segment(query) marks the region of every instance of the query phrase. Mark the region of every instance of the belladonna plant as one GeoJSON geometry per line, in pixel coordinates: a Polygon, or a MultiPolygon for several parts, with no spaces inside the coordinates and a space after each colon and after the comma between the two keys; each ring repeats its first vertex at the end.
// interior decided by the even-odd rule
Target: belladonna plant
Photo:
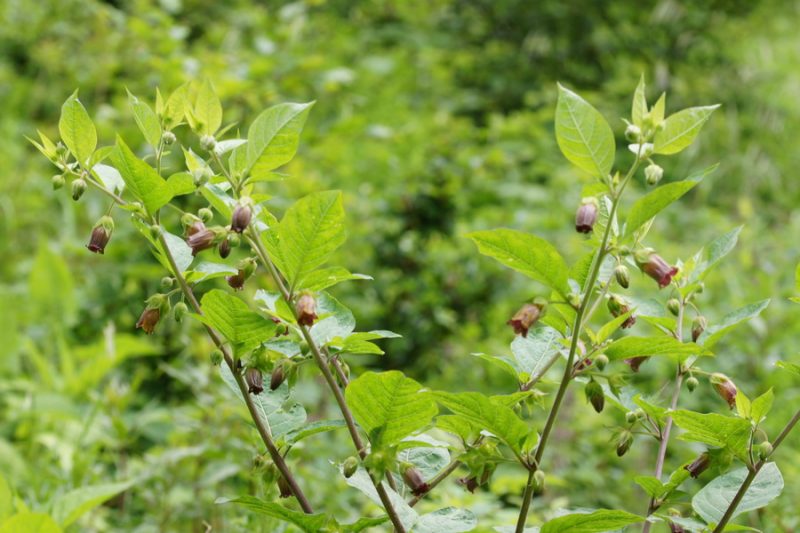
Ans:
{"type": "MultiPolygon", "coordinates": [[[[735,228],[692,255],[660,256],[654,246],[674,250],[648,234],[654,216],[699,184],[711,168],[680,180],[669,167],[668,158],[690,146],[717,106],[693,107],[665,116],[665,95],[649,106],[643,79],[636,89],[624,134],[629,143],[618,154],[614,131],[597,110],[575,93],[559,85],[555,119],[556,140],[562,153],[577,169],[575,189],[564,194],[578,199],[574,223],[586,252],[568,262],[547,239],[516,229],[481,230],[468,234],[480,252],[529,277],[531,298],[509,320],[515,336],[511,355],[480,357],[512,375],[518,389],[491,394],[431,390],[398,371],[350,373],[352,355],[383,354],[376,340],[398,336],[388,330],[356,331],[354,314],[330,292],[339,283],[368,278],[328,262],[345,241],[345,218],[341,193],[321,190],[292,203],[278,218],[267,201],[273,174],[293,159],[312,103],[277,104],[258,115],[240,139],[224,126],[222,105],[209,81],[184,85],[165,96],[157,90],[154,107],[130,94],[130,110],[142,136],[98,147],[96,127],[75,93],[63,104],[58,143],[41,134],[35,145],[58,169],[54,190],[66,189],[75,201],[97,192],[108,202],[108,213],[92,228],[88,250],[101,254],[109,245],[114,218],[138,229],[167,275],[156,281],[135,326],[152,335],[165,320],[202,329],[209,340],[210,362],[241,400],[259,444],[256,453],[270,488],[265,495],[244,494],[224,501],[309,531],[360,531],[367,527],[398,531],[468,531],[479,526],[471,510],[446,507],[425,514],[414,508],[424,498],[435,508],[438,487],[446,483],[481,495],[499,465],[515,465],[525,488],[511,503],[519,506],[516,523],[480,524],[525,532],[533,499],[545,493],[583,509],[544,516],[543,532],[607,531],[640,524],[645,533],[655,523],[674,531],[724,531],[741,510],[763,506],[780,494],[784,482],[772,458],[800,418],[800,410],[773,436],[763,425],[773,401],[772,389],[751,399],[707,357],[732,327],[763,312],[769,301],[757,302],[719,318],[699,311],[703,280],[735,244],[740,228],[735,228]],[[603,461],[626,461],[641,438],[656,440],[653,474],[635,477],[649,504],[630,502],[627,509],[585,509],[592,502],[572,501],[569,489],[545,481],[567,466],[551,460],[554,429],[566,422],[562,407],[569,388],[582,387],[591,408],[612,422],[603,461]],[[339,523],[342,512],[298,475],[296,445],[307,436],[341,429],[353,447],[344,457],[330,457],[330,482],[349,487],[371,502],[357,522],[339,523]],[[638,366],[651,358],[666,358],[674,369],[669,398],[661,399],[656,390],[636,390],[627,379],[634,368],[643,373],[658,365],[638,366]],[[329,420],[314,412],[314,426],[293,393],[298,379],[323,388],[338,412],[329,420]],[[668,453],[673,426],[707,449],[689,463],[666,465],[684,454],[668,453]],[[715,398],[720,412],[700,413],[679,407],[684,382],[688,391],[715,398]],[[661,300],[664,312],[637,307],[633,293],[661,300]],[[165,168],[164,157],[171,151],[183,155],[183,168],[165,168]],[[757,481],[758,499],[748,489],[757,481]],[[314,371],[296,372],[300,364],[314,371]]],[[[782,368],[800,376],[800,366],[782,362],[782,368]]],[[[580,439],[583,427],[570,430],[580,439]]]]}

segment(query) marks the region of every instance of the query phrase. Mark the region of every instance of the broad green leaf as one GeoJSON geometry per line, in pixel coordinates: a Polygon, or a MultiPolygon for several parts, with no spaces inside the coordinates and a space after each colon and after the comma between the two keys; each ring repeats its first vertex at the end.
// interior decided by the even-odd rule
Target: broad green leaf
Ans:
{"type": "Polygon", "coordinates": [[[559,292],[565,298],[571,291],[567,278],[568,269],[565,262],[554,247],[546,241],[533,235],[510,229],[497,229],[473,232],[467,235],[478,247],[480,253],[496,259],[503,264],[540,282],[559,292]]]}
{"type": "Polygon", "coordinates": [[[330,256],[346,239],[344,221],[345,217],[342,202],[342,194],[338,191],[327,191],[312,194],[301,199],[289,208],[277,228],[277,244],[279,251],[279,259],[275,264],[281,268],[291,288],[295,288],[301,285],[304,278],[326,262],[330,256]]]}
{"type": "Polygon", "coordinates": [[[656,103],[652,106],[651,111],[651,118],[653,119],[653,123],[657,125],[663,122],[665,114],[666,100],[666,93],[662,93],[656,103]]]}
{"type": "Polygon", "coordinates": [[[354,331],[356,324],[355,318],[349,309],[327,293],[319,293],[317,300],[317,312],[320,318],[310,329],[311,336],[318,345],[323,346],[337,338],[346,339],[354,331]]]}
{"type": "Polygon", "coordinates": [[[658,478],[651,476],[638,476],[633,479],[648,495],[655,499],[659,498],[664,491],[664,485],[658,478]]]}
{"type": "Polygon", "coordinates": [[[771,388],[766,392],[753,400],[752,400],[750,408],[750,418],[757,424],[761,423],[771,409],[774,399],[773,389],[771,388]]]}
{"type": "Polygon", "coordinates": [[[720,415],[715,413],[703,414],[686,410],[679,410],[671,413],[671,417],[676,425],[687,432],[680,438],[689,441],[701,442],[709,445],[728,449],[738,457],[742,458],[746,456],[751,430],[751,425],[748,421],[741,418],[720,415]]]}
{"type": "Polygon", "coordinates": [[[196,283],[220,277],[232,275],[236,274],[239,270],[231,266],[219,263],[207,262],[202,262],[185,274],[186,280],[190,283],[196,283]]]}
{"type": "MultiPolygon", "coordinates": [[[[274,439],[279,439],[290,432],[295,431],[305,426],[307,418],[307,414],[304,407],[299,402],[292,405],[284,406],[271,414],[268,419],[274,439]]],[[[258,395],[259,396],[263,395],[266,390],[258,395]]]]}
{"type": "Polygon", "coordinates": [[[631,116],[633,124],[641,128],[643,125],[643,119],[648,111],[646,100],[645,89],[646,89],[644,75],[641,75],[640,80],[635,91],[633,99],[631,116]]]}
{"type": "Polygon", "coordinates": [[[659,187],[640,198],[632,206],[625,225],[625,234],[630,235],[665,208],[685,194],[695,186],[707,175],[717,169],[717,164],[691,176],[685,180],[666,184],[659,187]]]}
{"type": "Polygon", "coordinates": [[[305,425],[301,428],[290,431],[284,435],[284,439],[287,444],[293,445],[311,436],[318,434],[327,432],[346,427],[345,421],[340,419],[335,420],[319,420],[305,425]]]}
{"type": "Polygon", "coordinates": [[[722,318],[719,323],[708,326],[698,339],[697,342],[705,348],[710,349],[725,335],[738,325],[759,315],[769,304],[771,300],[767,299],[762,301],[747,305],[730,313],[722,318]]]}
{"type": "Polygon", "coordinates": [[[170,176],[166,181],[167,188],[170,195],[172,197],[189,194],[195,191],[196,187],[194,184],[193,176],[187,172],[180,172],[170,176]]]}
{"type": "Polygon", "coordinates": [[[511,344],[511,348],[516,364],[514,365],[520,382],[526,382],[533,379],[538,379],[543,375],[558,356],[561,346],[559,342],[560,336],[556,330],[548,327],[542,327],[529,331],[528,336],[517,336],[511,344]]]}
{"type": "Polygon", "coordinates": [[[137,157],[125,143],[121,137],[117,136],[116,149],[111,155],[111,160],[121,175],[128,189],[137,199],[141,201],[149,213],[153,214],[170,201],[172,197],[170,190],[165,181],[151,166],[137,157]]]}
{"type": "Polygon", "coordinates": [[[492,400],[484,395],[476,392],[455,393],[435,392],[434,394],[437,401],[456,415],[464,419],[470,424],[490,432],[516,452],[520,452],[530,432],[526,423],[516,415],[512,409],[492,400]]]}
{"type": "MultiPolygon", "coordinates": [[[[398,453],[398,461],[403,462],[411,463],[418,469],[424,480],[428,481],[434,477],[450,463],[450,454],[445,447],[435,447],[413,447],[405,449],[398,453]]],[[[412,437],[416,441],[425,436],[412,437]]]]}
{"type": "Polygon", "coordinates": [[[245,172],[249,171],[250,176],[255,179],[269,178],[271,171],[289,162],[294,156],[298,148],[299,138],[309,112],[314,102],[304,104],[292,103],[279,104],[264,111],[255,119],[248,132],[247,144],[243,147],[246,151],[246,161],[245,172]]]}
{"type": "Polygon", "coordinates": [[[278,519],[292,524],[304,531],[310,533],[316,533],[323,530],[327,523],[333,519],[324,514],[306,514],[302,512],[289,509],[277,503],[264,501],[252,496],[242,496],[235,498],[218,498],[215,503],[219,504],[230,503],[235,503],[240,505],[255,513],[278,519]]]}
{"type": "Polygon", "coordinates": [[[682,343],[672,337],[665,336],[655,337],[645,337],[627,336],[615,341],[605,349],[605,354],[612,360],[616,360],[642,356],[657,356],[662,355],[675,356],[710,355],[709,351],[694,343],[682,343]]]}
{"type": "MultiPolygon", "coordinates": [[[[394,507],[400,519],[406,530],[410,531],[419,518],[417,512],[406,503],[405,499],[392,489],[386,482],[382,482],[382,485],[394,507]]],[[[345,480],[348,485],[359,490],[378,506],[382,506],[381,500],[368,473],[363,468],[359,468],[355,474],[345,480]]]]}
{"type": "Polygon", "coordinates": [[[420,516],[413,528],[413,533],[457,533],[471,531],[477,524],[477,520],[474,514],[469,510],[452,507],[448,507],[420,516]]]}
{"type": "Polygon", "coordinates": [[[183,121],[187,105],[188,95],[188,88],[187,84],[183,84],[173,91],[168,98],[161,113],[165,128],[170,130],[183,121]]]}
{"type": "MultiPolygon", "coordinates": [[[[748,474],[747,467],[741,467],[714,479],[696,493],[692,500],[692,506],[696,513],[709,523],[715,523],[720,521],[748,474]]],[[[743,513],[764,507],[781,494],[784,486],[784,481],[776,463],[767,463],[760,470],[734,512],[733,517],[743,513]]]]}
{"type": "Polygon", "coordinates": [[[155,149],[159,146],[161,139],[161,128],[159,120],[154,111],[144,102],[139,99],[126,89],[135,120],[146,141],[155,149]]]}
{"type": "Polygon", "coordinates": [[[193,117],[196,122],[193,126],[193,129],[197,129],[202,135],[214,135],[221,125],[223,112],[221,103],[210,81],[206,79],[200,86],[197,91],[192,110],[193,117]]]}
{"type": "Polygon", "coordinates": [[[244,301],[221,290],[215,289],[205,294],[201,301],[201,307],[204,314],[203,321],[217,330],[237,348],[245,351],[254,348],[274,335],[276,328],[275,323],[250,309],[244,301]]]}
{"type": "Polygon", "coordinates": [[[702,281],[713,267],[734,248],[737,242],[743,226],[739,226],[712,241],[694,255],[683,268],[687,273],[689,281],[693,283],[702,281]]]}
{"type": "Polygon", "coordinates": [[[598,111],[578,95],[558,84],[559,93],[555,121],[556,138],[560,149],[567,159],[581,169],[596,177],[605,178],[610,172],[613,165],[615,153],[615,142],[613,132],[608,123],[598,111]]]}
{"type": "Polygon", "coordinates": [[[109,190],[115,193],[120,194],[124,189],[125,183],[119,171],[113,167],[103,164],[95,164],[92,168],[92,174],[101,181],[104,186],[109,190]]]}
{"type": "Polygon", "coordinates": [[[131,481],[118,483],[86,486],[73,490],[55,498],[52,504],[51,515],[62,527],[66,528],[77,520],[80,516],[103,503],[119,493],[128,489],[132,485],[131,481]]]}
{"type": "Polygon", "coordinates": [[[58,525],[51,517],[45,514],[26,512],[22,512],[12,516],[0,525],[0,533],[62,533],[62,529],[58,525]]]}
{"type": "Polygon", "coordinates": [[[631,309],[631,310],[617,317],[603,325],[597,333],[597,343],[603,343],[614,333],[618,330],[623,323],[634,313],[635,309],[631,309]]]}
{"type": "Polygon", "coordinates": [[[364,274],[352,273],[342,267],[331,267],[312,272],[304,278],[299,288],[317,292],[338,284],[344,281],[353,280],[372,280],[372,277],[364,274]]]}
{"type": "Polygon", "coordinates": [[[59,123],[59,131],[63,142],[81,165],[86,165],[97,145],[97,134],[96,129],[86,110],[78,99],[76,90],[65,102],[62,107],[59,123]]]}
{"type": "Polygon", "coordinates": [[[391,371],[382,373],[368,372],[364,373],[348,385],[345,392],[347,403],[357,421],[370,436],[375,447],[390,446],[396,444],[405,437],[427,426],[437,411],[435,404],[429,394],[421,392],[421,385],[398,371],[391,371]]]}
{"type": "Polygon", "coordinates": [[[749,399],[744,392],[740,389],[738,389],[735,398],[735,405],[737,410],[737,414],[741,417],[746,419],[750,419],[751,407],[751,403],[749,399]]]}
{"type": "Polygon", "coordinates": [[[645,518],[627,512],[614,510],[597,510],[590,513],[580,513],[564,515],[549,521],[542,526],[541,533],[600,533],[621,528],[635,523],[642,522],[645,518]]]}
{"type": "Polygon", "coordinates": [[[777,361],[776,366],[796,376],[800,377],[800,364],[784,361],[777,361]]]}
{"type": "Polygon", "coordinates": [[[718,105],[688,108],[669,116],[664,123],[663,129],[657,130],[654,139],[654,152],[658,154],[674,154],[680,152],[692,143],[705,123],[719,106],[718,105]]]}
{"type": "MultiPolygon", "coordinates": [[[[164,232],[164,240],[166,241],[169,252],[172,256],[180,272],[185,272],[194,260],[191,249],[183,238],[168,232],[164,232]]],[[[153,241],[155,249],[155,254],[160,263],[168,270],[172,270],[163,247],[160,241],[153,241]]],[[[145,226],[144,231],[149,231],[145,226]]]]}

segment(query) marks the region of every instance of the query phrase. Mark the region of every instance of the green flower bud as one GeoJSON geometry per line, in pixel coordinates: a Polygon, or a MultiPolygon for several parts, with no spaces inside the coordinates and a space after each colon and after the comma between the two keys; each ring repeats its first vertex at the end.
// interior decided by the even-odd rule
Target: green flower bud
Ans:
{"type": "Polygon", "coordinates": [[[354,456],[350,456],[343,462],[342,469],[345,478],[349,478],[353,476],[356,472],[358,468],[359,464],[359,460],[354,456]]]}
{"type": "Polygon", "coordinates": [[[78,201],[84,193],[87,187],[86,181],[82,178],[78,178],[73,181],[71,185],[71,191],[73,201],[78,201]]]}
{"type": "Polygon", "coordinates": [[[615,278],[617,282],[622,288],[627,289],[630,283],[630,276],[628,268],[624,265],[620,264],[615,268],[614,272],[615,278]]]}
{"type": "Polygon", "coordinates": [[[193,181],[194,185],[199,188],[206,184],[213,176],[213,171],[205,166],[192,171],[193,181]]]}
{"type": "Polygon", "coordinates": [[[152,239],[155,240],[159,239],[159,238],[161,234],[161,229],[159,225],[155,224],[154,224],[149,227],[149,232],[152,239]]]}
{"type": "Polygon", "coordinates": [[[161,278],[160,285],[162,290],[169,290],[173,286],[175,279],[169,276],[166,276],[161,278]]]}
{"type": "Polygon", "coordinates": [[[197,215],[204,223],[208,223],[212,220],[214,215],[212,210],[206,207],[199,209],[197,215]]]}
{"type": "Polygon", "coordinates": [[[632,411],[628,411],[625,416],[626,417],[626,421],[628,424],[632,424],[636,423],[638,419],[637,418],[636,414],[632,411]]]}
{"type": "Polygon", "coordinates": [[[219,366],[222,361],[224,357],[222,351],[218,349],[216,349],[212,351],[211,356],[211,361],[214,366],[219,366]]]}
{"type": "Polygon", "coordinates": [[[693,342],[697,342],[698,339],[702,334],[705,330],[707,326],[707,321],[705,317],[699,315],[693,319],[691,333],[692,331],[692,336],[693,342]]]}
{"type": "Polygon", "coordinates": [[[675,298],[672,298],[667,301],[666,306],[669,312],[677,317],[680,312],[680,304],[679,300],[675,298]]]}
{"type": "Polygon", "coordinates": [[[185,303],[181,301],[176,304],[173,309],[174,317],[176,321],[180,323],[188,312],[188,307],[185,303]]]}
{"type": "Polygon", "coordinates": [[[203,149],[207,151],[210,151],[214,149],[217,143],[215,138],[211,135],[203,135],[200,139],[200,144],[203,149]]]}
{"type": "Polygon", "coordinates": [[[173,132],[169,131],[165,131],[162,135],[162,140],[165,145],[170,145],[177,141],[175,134],[173,132]]]}
{"type": "Polygon", "coordinates": [[[586,385],[584,391],[588,402],[590,402],[597,413],[603,412],[605,396],[601,385],[592,379],[586,385]]]}
{"type": "Polygon", "coordinates": [[[56,144],[56,154],[60,156],[64,156],[67,152],[67,150],[64,144],[60,141],[56,144]]]}
{"type": "Polygon", "coordinates": [[[53,190],[57,190],[61,188],[65,185],[65,179],[63,175],[57,174],[58,175],[54,175],[51,179],[51,183],[53,188],[53,190]]]}
{"type": "Polygon", "coordinates": [[[638,142],[641,138],[641,129],[637,126],[633,124],[627,126],[625,133],[625,138],[630,142],[638,142]]]}
{"type": "Polygon", "coordinates": [[[654,186],[662,179],[663,175],[663,168],[658,165],[654,164],[649,164],[645,169],[645,175],[646,181],[649,185],[654,186]]]}
{"type": "Polygon", "coordinates": [[[758,452],[759,458],[763,461],[767,459],[771,455],[773,451],[773,447],[771,443],[766,440],[758,445],[758,452]]]}
{"type": "Polygon", "coordinates": [[[697,387],[699,383],[698,379],[692,376],[691,376],[687,379],[686,384],[688,389],[690,393],[694,391],[697,387]]]}
{"type": "Polygon", "coordinates": [[[543,494],[545,487],[545,482],[546,474],[541,470],[537,470],[534,474],[534,482],[533,486],[534,490],[534,495],[539,495],[543,494]]]}
{"type": "Polygon", "coordinates": [[[609,362],[609,358],[604,354],[599,354],[599,355],[595,357],[594,362],[598,370],[602,371],[605,369],[609,362]]]}
{"type": "Polygon", "coordinates": [[[233,248],[240,246],[241,240],[241,238],[239,234],[236,233],[232,233],[228,235],[228,239],[229,245],[233,248]]]}
{"type": "Polygon", "coordinates": [[[622,457],[630,448],[633,442],[633,434],[628,430],[622,430],[617,438],[616,451],[618,457],[622,457]]]}

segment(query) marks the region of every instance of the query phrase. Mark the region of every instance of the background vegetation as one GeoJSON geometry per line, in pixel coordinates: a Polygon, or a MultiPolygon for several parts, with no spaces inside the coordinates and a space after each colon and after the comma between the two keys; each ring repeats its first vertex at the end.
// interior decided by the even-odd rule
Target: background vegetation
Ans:
{"type": "MultiPolygon", "coordinates": [[[[351,359],[350,365],[401,369],[424,384],[454,390],[510,391],[515,383],[470,354],[507,352],[512,335],[504,322],[532,292],[523,279],[479,256],[464,232],[505,225],[553,239],[570,261],[580,256],[582,243],[571,222],[580,196],[579,177],[557,151],[552,129],[556,81],[577,89],[609,116],[623,116],[640,73],[648,78],[651,99],[668,89],[668,110],[715,102],[723,105],[696,144],[664,168],[667,182],[719,161],[720,169],[659,220],[651,233],[664,257],[688,256],[714,237],[744,223],[737,249],[708,280],[703,303],[711,320],[747,303],[772,297],[770,308],[717,346],[717,365],[751,396],[779,384],[784,392],[766,425],[774,430],[789,417],[800,396],[772,366],[778,357],[796,361],[800,326],[785,298],[794,293],[793,267],[800,259],[796,138],[800,138],[799,2],[636,2],[464,0],[250,2],[245,0],[7,1],[0,2],[0,272],[0,472],[32,509],[76,486],[132,480],[131,488],[72,527],[82,531],[179,531],[276,529],[235,507],[214,504],[216,497],[268,490],[252,462],[258,439],[209,363],[210,346],[193,325],[169,323],[150,339],[133,330],[144,299],[156,289],[161,271],[130,225],[121,219],[105,256],[90,255],[83,246],[94,222],[108,207],[100,197],[87,195],[75,211],[68,196],[50,191],[51,168],[25,139],[40,129],[54,138],[61,103],[77,86],[107,145],[117,129],[131,142],[142,141],[127,107],[126,88],[152,102],[156,85],[169,90],[188,80],[210,77],[226,106],[226,121],[251,120],[259,110],[278,102],[318,100],[306,126],[299,155],[287,169],[294,178],[274,185],[274,210],[313,190],[335,188],[345,191],[350,235],[339,262],[376,280],[340,287],[335,293],[353,309],[362,329],[390,329],[405,336],[387,343],[384,358],[351,359]]],[[[543,515],[565,506],[641,507],[644,497],[631,478],[652,468],[655,449],[647,442],[617,460],[610,439],[611,414],[596,415],[578,395],[568,399],[565,413],[575,424],[562,424],[550,495],[536,499],[531,512],[543,515]]],[[[525,479],[521,473],[500,469],[489,484],[493,498],[470,494],[451,481],[434,496],[439,502],[472,508],[485,528],[513,523],[525,479]]],[[[794,435],[780,452],[787,490],[751,524],[771,532],[800,529],[800,442],[794,435]]],[[[354,514],[360,496],[333,482],[327,457],[308,456],[299,469],[308,486],[354,514]]],[[[637,376],[653,390],[672,370],[654,363],[637,376]]],[[[308,382],[302,401],[325,408],[325,398],[308,382]]],[[[326,434],[331,447],[348,450],[344,435],[326,434]]],[[[707,394],[690,399],[702,411],[707,394]]]]}

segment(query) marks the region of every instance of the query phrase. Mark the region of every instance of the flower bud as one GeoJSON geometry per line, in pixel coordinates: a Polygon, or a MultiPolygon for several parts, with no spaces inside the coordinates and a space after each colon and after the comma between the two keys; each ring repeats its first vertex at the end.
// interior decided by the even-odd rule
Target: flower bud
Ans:
{"type": "Polygon", "coordinates": [[[174,282],[174,278],[173,278],[169,276],[165,276],[164,278],[163,276],[160,282],[160,286],[162,290],[168,290],[173,287],[174,282]]]}
{"type": "Polygon", "coordinates": [[[200,139],[200,144],[203,149],[207,151],[210,151],[214,149],[216,145],[216,139],[211,135],[203,135],[200,139]]]}
{"type": "Polygon", "coordinates": [[[227,241],[228,240],[231,247],[234,248],[239,246],[241,242],[241,239],[238,233],[229,233],[227,237],[227,241]]]}
{"type": "Polygon", "coordinates": [[[284,370],[282,365],[278,365],[273,371],[271,375],[270,384],[270,390],[273,391],[277,389],[284,382],[285,378],[284,370]]]}
{"type": "Polygon", "coordinates": [[[358,459],[354,456],[350,456],[343,462],[342,469],[344,476],[348,479],[354,475],[358,469],[359,463],[358,459]]]}
{"type": "Polygon", "coordinates": [[[56,153],[58,156],[62,156],[66,155],[67,151],[67,147],[62,143],[64,142],[58,141],[56,145],[56,153]]]}
{"type": "Polygon", "coordinates": [[[667,301],[666,306],[669,312],[674,316],[678,316],[680,312],[680,304],[679,300],[675,298],[672,298],[667,301]]]}
{"type": "Polygon", "coordinates": [[[575,223],[576,231],[580,233],[591,233],[597,218],[598,210],[599,205],[597,199],[592,197],[582,199],[581,204],[576,213],[575,223]]]}
{"type": "Polygon", "coordinates": [[[73,201],[78,201],[84,193],[87,187],[86,181],[82,178],[78,178],[73,181],[71,185],[71,191],[73,201]]]}
{"type": "Polygon", "coordinates": [[[688,471],[691,477],[697,478],[709,467],[710,463],[710,455],[707,453],[703,453],[696,458],[691,464],[685,466],[684,469],[688,471]]]}
{"type": "Polygon", "coordinates": [[[773,447],[771,443],[766,440],[758,445],[757,449],[760,460],[765,461],[769,458],[773,451],[773,447]]]}
{"type": "Polygon", "coordinates": [[[280,498],[289,498],[293,496],[293,493],[289,484],[282,475],[278,478],[277,482],[279,489],[280,494],[280,498]]]}
{"type": "Polygon", "coordinates": [[[691,332],[693,342],[696,342],[706,329],[707,325],[707,321],[705,317],[701,315],[699,315],[693,319],[691,332]]]}
{"type": "Polygon", "coordinates": [[[458,482],[466,488],[470,493],[474,493],[475,490],[480,486],[478,478],[476,476],[467,477],[459,478],[458,482]]]}
{"type": "Polygon", "coordinates": [[[585,394],[588,401],[590,402],[597,413],[601,413],[604,407],[605,396],[601,385],[592,379],[585,385],[585,394]]]}
{"type": "Polygon", "coordinates": [[[225,236],[220,242],[218,246],[218,252],[219,256],[223,259],[227,258],[230,254],[231,250],[229,239],[225,236]]]}
{"type": "Polygon", "coordinates": [[[176,137],[174,133],[170,131],[165,131],[162,135],[162,140],[164,144],[168,146],[171,145],[177,141],[176,137]]]}
{"type": "Polygon", "coordinates": [[[318,316],[316,312],[316,301],[311,293],[305,292],[298,298],[296,305],[296,313],[298,325],[305,326],[312,326],[315,321],[317,320],[318,316]]]}
{"type": "Polygon", "coordinates": [[[255,262],[253,258],[247,258],[239,262],[237,274],[225,277],[229,286],[235,290],[241,290],[245,282],[255,272],[255,262]]]}
{"type": "MultiPolygon", "coordinates": [[[[607,306],[610,313],[615,317],[621,316],[629,312],[630,308],[627,302],[623,297],[613,294],[611,294],[607,302],[607,306]]],[[[636,317],[631,313],[621,326],[622,329],[626,329],[632,327],[636,322],[636,317]]]]}
{"type": "Polygon", "coordinates": [[[638,418],[635,412],[633,411],[628,411],[625,416],[626,416],[626,422],[629,424],[633,424],[637,422],[638,418]]]}
{"type": "Polygon", "coordinates": [[[213,176],[213,172],[208,166],[203,166],[203,167],[196,169],[191,173],[193,178],[193,182],[196,187],[201,187],[207,183],[213,176]]]}
{"type": "Polygon", "coordinates": [[[175,320],[180,323],[188,312],[188,306],[183,301],[176,303],[173,309],[173,315],[175,320]]]}
{"type": "Polygon", "coordinates": [[[630,276],[628,268],[624,265],[620,264],[615,268],[614,272],[615,278],[617,282],[621,287],[625,289],[629,288],[630,276]]]}
{"type": "Polygon", "coordinates": [[[157,224],[153,224],[148,228],[150,236],[153,240],[158,240],[161,234],[161,229],[159,225],[157,224]]]}
{"type": "Polygon", "coordinates": [[[87,247],[91,252],[103,254],[106,246],[110,239],[114,228],[114,223],[112,218],[108,216],[103,216],[95,225],[92,231],[87,247]]]}
{"type": "Polygon", "coordinates": [[[201,221],[197,221],[187,228],[187,233],[188,237],[185,241],[192,250],[192,255],[195,256],[201,251],[212,247],[216,238],[216,234],[205,226],[201,221]]]}
{"type": "Polygon", "coordinates": [[[197,214],[201,221],[205,223],[209,223],[213,218],[213,211],[206,207],[205,207],[198,210],[197,214]]]}
{"type": "Polygon", "coordinates": [[[252,208],[248,205],[238,204],[233,212],[231,220],[231,230],[237,233],[241,233],[249,226],[252,216],[252,208]]]}
{"type": "Polygon", "coordinates": [[[650,249],[645,249],[636,253],[636,260],[639,267],[642,271],[657,282],[660,288],[665,287],[671,283],[672,279],[678,272],[678,268],[670,265],[650,249]]]}
{"type": "Polygon", "coordinates": [[[594,358],[594,363],[599,371],[603,371],[609,363],[609,358],[604,354],[600,354],[594,358]]]}
{"type": "Polygon", "coordinates": [[[641,129],[637,126],[633,124],[629,124],[625,131],[625,138],[630,142],[638,142],[641,138],[641,129]]]}
{"type": "Polygon", "coordinates": [[[642,363],[649,359],[649,356],[638,356],[636,357],[624,359],[624,362],[629,365],[629,366],[633,372],[638,372],[642,363]]]}
{"type": "Polygon", "coordinates": [[[658,165],[652,163],[645,168],[645,176],[647,184],[652,186],[657,184],[661,180],[663,176],[663,168],[658,165]]]}
{"type": "Polygon", "coordinates": [[[169,310],[169,300],[164,294],[155,294],[147,299],[146,306],[136,324],[136,328],[141,328],[147,334],[152,334],[162,315],[169,310]]]}
{"type": "Polygon", "coordinates": [[[538,470],[534,473],[533,494],[537,496],[544,493],[545,485],[545,481],[546,475],[542,470],[538,470]]]}
{"type": "Polygon", "coordinates": [[[685,529],[681,526],[675,523],[676,522],[669,521],[668,524],[669,522],[670,533],[687,533],[685,529]]]}
{"type": "Polygon", "coordinates": [[[54,175],[51,179],[51,183],[53,188],[53,190],[57,190],[61,188],[65,185],[65,179],[63,175],[57,174],[58,175],[54,175]]]}
{"type": "Polygon", "coordinates": [[[737,393],[737,389],[735,385],[726,375],[719,373],[715,373],[710,376],[710,381],[714,387],[715,390],[720,397],[726,401],[731,409],[735,406],[736,401],[735,400],[737,393]]]}
{"type": "Polygon", "coordinates": [[[429,485],[424,480],[419,470],[412,465],[407,464],[403,466],[401,473],[405,484],[410,488],[412,493],[416,496],[419,496],[424,494],[430,490],[429,485]]]}
{"type": "Polygon", "coordinates": [[[260,394],[263,390],[263,376],[261,372],[258,368],[248,367],[245,372],[245,381],[248,387],[248,392],[252,394],[260,394]]]}
{"type": "Polygon", "coordinates": [[[628,430],[622,430],[617,439],[616,449],[616,453],[618,457],[624,456],[630,448],[633,442],[633,434],[628,430]]]}
{"type": "Polygon", "coordinates": [[[214,366],[219,366],[222,361],[224,357],[222,351],[218,349],[216,349],[212,351],[211,356],[211,361],[214,366]]]}
{"type": "Polygon", "coordinates": [[[529,329],[541,318],[546,307],[546,303],[538,298],[532,303],[528,303],[522,306],[507,322],[513,329],[515,333],[526,337],[529,329]]]}
{"type": "Polygon", "coordinates": [[[686,382],[687,388],[690,393],[694,391],[697,387],[699,383],[698,379],[692,376],[690,376],[687,380],[686,382]]]}

